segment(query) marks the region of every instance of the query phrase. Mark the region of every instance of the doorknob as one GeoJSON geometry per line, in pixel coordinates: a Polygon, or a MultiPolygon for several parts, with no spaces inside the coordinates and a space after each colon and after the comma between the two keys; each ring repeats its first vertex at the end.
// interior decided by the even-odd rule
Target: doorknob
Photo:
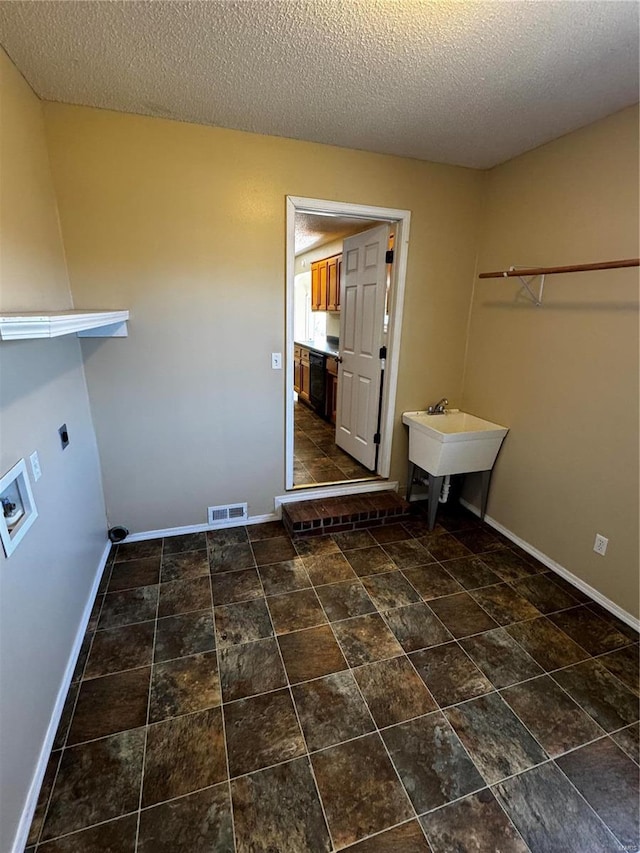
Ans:
{"type": "Polygon", "coordinates": [[[343,362],[343,358],[339,356],[336,356],[335,359],[337,363],[341,363],[343,362]]]}

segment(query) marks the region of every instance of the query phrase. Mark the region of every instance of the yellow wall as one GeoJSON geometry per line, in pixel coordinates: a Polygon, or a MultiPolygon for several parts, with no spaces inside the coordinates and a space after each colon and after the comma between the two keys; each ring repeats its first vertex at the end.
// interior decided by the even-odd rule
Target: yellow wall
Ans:
{"type": "MultiPolygon", "coordinates": [[[[468,345],[463,400],[465,409],[511,427],[499,458],[492,485],[488,514],[631,613],[638,615],[638,268],[547,277],[542,308],[517,297],[518,280],[476,280],[468,345]],[[610,539],[604,559],[592,551],[596,532],[610,539]]],[[[477,268],[481,271],[507,268],[511,265],[561,265],[639,256],[638,109],[633,107],[504,164],[489,174],[477,268]]]]}
{"type": "Polygon", "coordinates": [[[0,71],[2,78],[0,125],[1,180],[0,209],[2,228],[0,235],[0,259],[2,274],[1,306],[5,311],[37,309],[61,310],[72,305],[71,297],[59,224],[56,199],[52,184],[44,128],[42,105],[4,52],[0,48],[0,71]]]}
{"type": "MultiPolygon", "coordinates": [[[[78,339],[66,337],[53,340],[0,341],[0,476],[37,449],[42,471],[42,479],[32,485],[39,516],[8,560],[0,547],[0,690],[2,705],[0,720],[0,850],[8,852],[19,839],[16,834],[83,613],[106,541],[105,515],[97,453],[78,339]],[[63,454],[56,429],[66,421],[72,442],[63,454]]],[[[59,309],[72,305],[54,192],[49,168],[41,104],[4,53],[0,49],[0,310],[59,309]]]]}
{"type": "Polygon", "coordinates": [[[412,221],[392,474],[404,482],[406,439],[399,413],[445,393],[453,401],[459,398],[483,174],[469,170],[295,141],[78,107],[47,104],[44,111],[75,303],[80,307],[123,307],[131,309],[130,337],[113,346],[83,341],[90,394],[100,448],[109,520],[139,531],[206,522],[206,506],[248,500],[250,516],[274,511],[273,496],[284,493],[284,373],[270,369],[270,352],[284,350],[285,236],[285,196],[294,195],[411,209],[412,221]]]}

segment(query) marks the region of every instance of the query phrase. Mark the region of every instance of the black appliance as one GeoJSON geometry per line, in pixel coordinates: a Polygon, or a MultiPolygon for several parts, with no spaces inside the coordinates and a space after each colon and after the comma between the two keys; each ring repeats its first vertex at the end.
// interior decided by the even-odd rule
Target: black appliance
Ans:
{"type": "Polygon", "coordinates": [[[325,374],[326,364],[326,356],[312,351],[309,353],[310,375],[310,381],[309,400],[312,407],[321,417],[325,417],[325,400],[326,378],[325,374]]]}

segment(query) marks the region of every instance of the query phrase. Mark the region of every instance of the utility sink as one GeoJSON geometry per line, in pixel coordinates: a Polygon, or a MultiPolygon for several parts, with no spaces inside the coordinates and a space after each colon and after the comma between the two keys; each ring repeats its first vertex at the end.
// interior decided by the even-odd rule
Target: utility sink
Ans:
{"type": "Polygon", "coordinates": [[[491,471],[502,442],[508,431],[507,427],[487,421],[462,411],[447,411],[441,414],[430,414],[425,411],[403,412],[403,423],[409,427],[409,460],[423,470],[435,477],[481,471],[491,471]]]}

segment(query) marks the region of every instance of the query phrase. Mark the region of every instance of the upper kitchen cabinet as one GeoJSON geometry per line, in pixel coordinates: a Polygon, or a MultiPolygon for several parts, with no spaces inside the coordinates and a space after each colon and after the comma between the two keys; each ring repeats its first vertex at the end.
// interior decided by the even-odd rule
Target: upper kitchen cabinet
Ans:
{"type": "Polygon", "coordinates": [[[340,310],[340,275],[342,259],[342,255],[336,255],[331,257],[316,261],[311,264],[311,306],[313,311],[330,311],[335,312],[340,310]]]}
{"type": "Polygon", "coordinates": [[[340,255],[327,259],[327,305],[326,310],[335,312],[340,310],[340,273],[342,260],[342,256],[340,255]]]}
{"type": "Polygon", "coordinates": [[[312,277],[311,296],[311,306],[313,311],[326,311],[327,297],[327,262],[325,259],[312,263],[311,270],[312,277]]]}

